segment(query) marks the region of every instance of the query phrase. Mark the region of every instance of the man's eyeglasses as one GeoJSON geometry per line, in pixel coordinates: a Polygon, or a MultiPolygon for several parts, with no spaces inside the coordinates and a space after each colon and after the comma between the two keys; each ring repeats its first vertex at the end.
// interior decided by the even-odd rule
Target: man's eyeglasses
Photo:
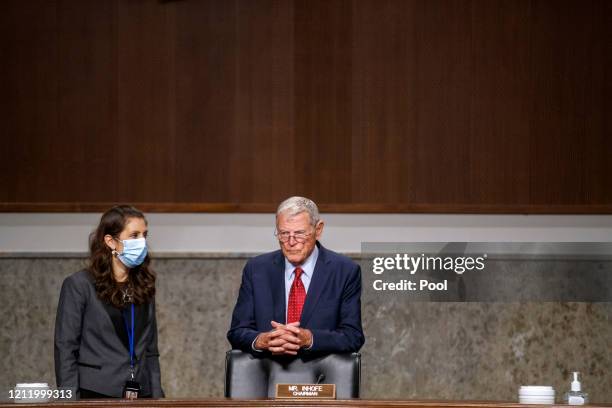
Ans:
{"type": "Polygon", "coordinates": [[[275,235],[279,241],[284,243],[289,241],[292,236],[297,243],[302,243],[306,241],[306,239],[313,233],[307,233],[304,231],[298,231],[293,233],[286,231],[275,231],[275,235]]]}

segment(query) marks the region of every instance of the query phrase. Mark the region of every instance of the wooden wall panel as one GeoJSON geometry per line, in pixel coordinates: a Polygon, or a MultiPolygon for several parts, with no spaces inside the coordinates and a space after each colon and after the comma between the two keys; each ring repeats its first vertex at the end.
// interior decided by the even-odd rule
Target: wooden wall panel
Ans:
{"type": "Polygon", "coordinates": [[[471,54],[473,86],[470,99],[471,111],[470,117],[471,133],[469,140],[470,174],[470,201],[490,205],[502,202],[511,205],[520,205],[529,202],[530,152],[530,120],[533,109],[533,93],[530,73],[532,28],[529,24],[532,3],[515,1],[483,1],[474,2],[471,10],[472,22],[471,54]]]}
{"type": "MultiPolygon", "coordinates": [[[[603,82],[596,84],[601,88],[603,101],[601,102],[602,128],[596,128],[593,133],[589,135],[589,154],[597,153],[593,162],[598,165],[586,168],[593,171],[597,175],[595,183],[589,185],[589,195],[592,199],[591,203],[612,203],[612,182],[609,177],[612,172],[612,161],[610,157],[612,153],[612,117],[612,76],[610,72],[612,65],[612,54],[608,39],[610,35],[610,21],[612,17],[612,2],[603,1],[601,13],[597,20],[598,29],[592,40],[594,47],[594,55],[601,55],[601,63],[592,67],[597,76],[603,82]]],[[[595,120],[600,119],[596,115],[595,120]]]]}
{"type": "Polygon", "coordinates": [[[56,104],[58,125],[55,133],[44,132],[38,135],[38,145],[48,146],[48,152],[41,158],[37,171],[51,176],[48,184],[38,184],[33,190],[51,195],[37,200],[62,201],[70,202],[79,201],[89,202],[100,200],[106,196],[115,198],[118,192],[117,185],[120,175],[125,169],[120,168],[117,157],[122,146],[117,139],[117,103],[118,99],[117,82],[117,4],[113,2],[85,2],[77,0],[57,1],[58,35],[54,46],[57,58],[49,62],[50,66],[56,63],[57,75],[55,79],[57,84],[56,104]]]}
{"type": "Polygon", "coordinates": [[[469,203],[470,185],[469,173],[470,169],[469,141],[471,132],[470,111],[470,99],[473,83],[471,55],[472,51],[471,36],[471,9],[469,0],[454,0],[444,2],[444,8],[438,2],[419,1],[416,12],[417,46],[413,56],[418,62],[416,77],[416,130],[417,140],[415,144],[416,158],[413,170],[416,176],[414,185],[415,203],[424,205],[463,204],[469,203]]]}
{"type": "Polygon", "coordinates": [[[185,0],[179,1],[125,0],[7,0],[0,5],[0,211],[98,211],[115,202],[133,202],[148,211],[273,211],[280,199],[296,193],[314,198],[325,211],[374,212],[587,213],[612,213],[612,143],[610,117],[610,2],[603,0],[494,0],[232,0],[185,0]]]}
{"type": "Polygon", "coordinates": [[[295,4],[295,21],[295,123],[294,160],[293,171],[295,175],[295,194],[309,196],[320,203],[351,203],[351,170],[353,165],[351,159],[352,115],[351,117],[352,75],[351,43],[352,37],[352,9],[350,1],[341,0],[324,2],[312,2],[308,0],[297,0],[295,4]]]}
{"type": "MultiPolygon", "coordinates": [[[[9,203],[16,202],[56,201],[62,195],[46,186],[57,185],[65,171],[64,164],[45,160],[52,153],[56,153],[65,139],[58,139],[58,112],[57,108],[58,90],[58,54],[57,43],[59,32],[55,4],[42,0],[25,3],[16,1],[3,3],[0,15],[0,125],[0,201],[9,203]]],[[[64,187],[60,192],[67,192],[64,187]]]]}
{"type": "Polygon", "coordinates": [[[230,157],[235,128],[235,100],[237,49],[235,3],[219,1],[184,1],[171,4],[176,8],[176,67],[175,71],[176,87],[176,176],[174,180],[177,193],[175,199],[179,202],[208,202],[217,203],[230,202],[230,180],[226,179],[230,169],[230,157]]]}
{"type": "Polygon", "coordinates": [[[161,7],[156,2],[144,1],[119,1],[117,5],[117,82],[117,132],[110,147],[114,156],[113,181],[117,189],[116,196],[118,201],[129,201],[138,196],[138,201],[153,202],[171,202],[175,201],[176,159],[176,149],[174,83],[174,40],[168,34],[173,32],[175,6],[161,7]]]}
{"type": "Polygon", "coordinates": [[[228,176],[232,203],[264,203],[277,202],[291,193],[295,178],[294,167],[294,112],[293,108],[294,92],[294,73],[293,56],[294,48],[293,3],[282,1],[241,2],[237,3],[237,48],[234,126],[236,131],[231,139],[232,144],[228,154],[230,166],[228,176]]]}
{"type": "Polygon", "coordinates": [[[373,204],[414,203],[416,195],[414,186],[418,177],[416,171],[418,138],[417,133],[417,61],[413,56],[417,48],[417,3],[399,0],[383,1],[374,0],[360,3],[360,7],[355,7],[353,18],[353,40],[352,161],[352,201],[373,204]]]}
{"type": "Polygon", "coordinates": [[[585,201],[585,177],[594,177],[583,173],[586,163],[593,159],[586,156],[585,141],[589,136],[587,129],[591,110],[596,112],[604,106],[593,102],[592,97],[597,95],[590,70],[592,66],[602,64],[600,55],[591,55],[593,45],[585,46],[593,36],[593,29],[597,24],[597,15],[601,8],[591,3],[541,1],[532,3],[533,17],[531,21],[534,32],[532,46],[532,58],[530,67],[533,74],[533,104],[531,133],[535,136],[530,145],[533,157],[539,159],[531,162],[530,196],[533,203],[542,204],[553,202],[564,204],[576,204],[585,201]]]}

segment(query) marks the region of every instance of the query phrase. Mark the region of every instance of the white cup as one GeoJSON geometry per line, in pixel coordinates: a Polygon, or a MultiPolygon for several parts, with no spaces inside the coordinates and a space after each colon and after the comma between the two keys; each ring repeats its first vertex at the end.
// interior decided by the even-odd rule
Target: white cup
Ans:
{"type": "Polygon", "coordinates": [[[519,403],[524,404],[555,404],[555,389],[551,386],[521,386],[519,390],[518,397],[519,403]]]}
{"type": "Polygon", "coordinates": [[[48,383],[17,383],[15,387],[14,402],[19,403],[43,403],[52,401],[52,398],[48,396],[47,390],[48,392],[50,389],[48,383]]]}

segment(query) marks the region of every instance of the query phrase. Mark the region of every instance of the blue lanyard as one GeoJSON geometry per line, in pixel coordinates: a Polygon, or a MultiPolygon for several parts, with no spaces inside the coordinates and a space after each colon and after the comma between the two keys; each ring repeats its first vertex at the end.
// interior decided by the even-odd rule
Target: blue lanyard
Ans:
{"type": "Polygon", "coordinates": [[[128,335],[129,342],[130,364],[131,369],[133,370],[135,357],[134,348],[135,326],[134,327],[135,315],[135,307],[133,302],[131,305],[131,331],[128,325],[127,319],[125,319],[126,330],[128,335]]]}

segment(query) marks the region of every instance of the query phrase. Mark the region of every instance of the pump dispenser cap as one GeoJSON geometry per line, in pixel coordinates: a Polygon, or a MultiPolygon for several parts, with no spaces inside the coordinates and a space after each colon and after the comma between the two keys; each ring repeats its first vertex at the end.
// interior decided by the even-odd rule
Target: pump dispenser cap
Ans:
{"type": "Polygon", "coordinates": [[[579,372],[573,372],[573,380],[571,383],[571,391],[581,391],[581,384],[579,380],[578,381],[578,376],[579,372]]]}

